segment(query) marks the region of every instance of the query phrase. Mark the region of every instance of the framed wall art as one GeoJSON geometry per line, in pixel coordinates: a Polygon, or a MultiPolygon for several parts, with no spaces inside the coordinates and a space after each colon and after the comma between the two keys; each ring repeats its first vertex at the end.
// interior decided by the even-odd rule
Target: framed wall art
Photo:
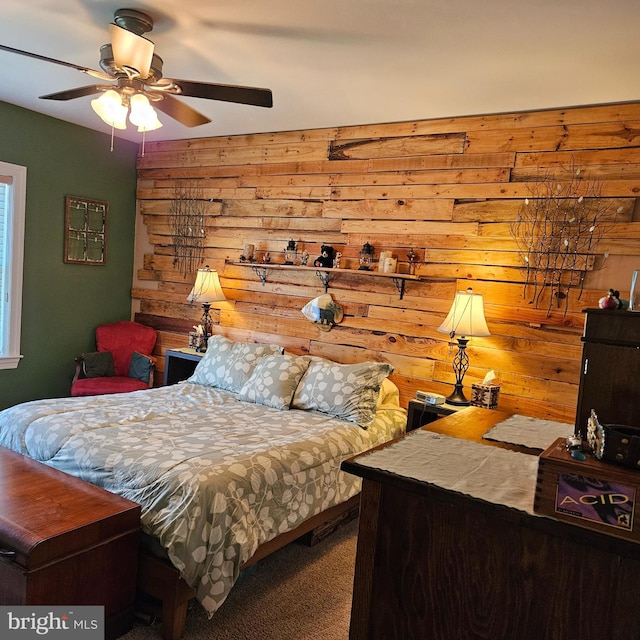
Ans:
{"type": "Polygon", "coordinates": [[[64,263],[102,265],[106,264],[106,251],[108,202],[101,201],[72,196],[66,196],[65,201],[65,226],[64,263]]]}

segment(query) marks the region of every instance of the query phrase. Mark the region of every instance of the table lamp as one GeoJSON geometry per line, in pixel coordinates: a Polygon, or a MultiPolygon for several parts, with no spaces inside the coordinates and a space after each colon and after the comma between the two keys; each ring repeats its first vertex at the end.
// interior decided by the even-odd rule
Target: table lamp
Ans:
{"type": "Polygon", "coordinates": [[[485,318],[483,307],[483,298],[481,294],[474,294],[470,287],[465,291],[457,291],[454,300],[448,315],[437,331],[449,334],[451,340],[456,336],[458,349],[453,361],[453,368],[456,379],[454,390],[446,399],[449,404],[458,405],[469,405],[470,401],[465,397],[463,389],[463,378],[469,367],[469,360],[466,349],[470,337],[490,336],[485,318]]]}
{"type": "Polygon", "coordinates": [[[213,323],[210,314],[210,306],[212,302],[226,300],[219,281],[219,277],[217,271],[209,269],[208,265],[202,269],[198,269],[195,283],[187,299],[190,302],[198,302],[202,304],[203,310],[203,315],[201,321],[203,332],[201,351],[206,351],[207,340],[212,334],[213,323]]]}

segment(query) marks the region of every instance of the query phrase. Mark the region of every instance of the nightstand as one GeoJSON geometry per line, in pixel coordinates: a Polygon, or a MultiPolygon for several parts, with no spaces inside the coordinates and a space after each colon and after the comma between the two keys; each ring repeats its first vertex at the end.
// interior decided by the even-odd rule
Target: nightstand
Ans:
{"type": "Polygon", "coordinates": [[[442,417],[455,413],[461,409],[467,408],[465,406],[453,405],[446,403],[439,405],[433,405],[416,400],[410,400],[408,406],[408,411],[406,431],[408,432],[430,423],[442,417]]]}
{"type": "Polygon", "coordinates": [[[193,349],[187,348],[182,349],[170,349],[165,352],[164,386],[175,384],[188,378],[192,375],[198,363],[205,354],[197,352],[193,349]]]}

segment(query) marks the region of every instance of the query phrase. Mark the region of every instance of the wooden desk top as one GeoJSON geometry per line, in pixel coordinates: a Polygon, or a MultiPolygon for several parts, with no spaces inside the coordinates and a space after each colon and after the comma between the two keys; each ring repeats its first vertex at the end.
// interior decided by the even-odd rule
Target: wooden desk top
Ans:
{"type": "MultiPolygon", "coordinates": [[[[521,475],[513,476],[514,500],[524,512],[528,510],[521,500],[527,500],[530,494],[532,508],[536,479],[537,459],[542,450],[529,448],[518,445],[482,439],[483,435],[494,426],[510,417],[510,413],[471,406],[412,431],[407,434],[343,461],[341,467],[345,471],[366,479],[375,479],[383,476],[390,482],[421,493],[431,487],[447,491],[448,474],[439,466],[442,461],[449,460],[454,465],[460,464],[460,474],[473,473],[480,457],[492,454],[485,447],[506,451],[524,454],[526,460],[516,469],[507,464],[508,470],[513,474],[517,472],[521,475]],[[457,439],[466,452],[471,446],[476,454],[470,454],[473,461],[468,469],[460,457],[460,449],[451,438],[457,439]],[[428,463],[429,453],[439,442],[445,447],[428,463]],[[449,437],[433,440],[430,434],[439,434],[449,437]],[[376,464],[371,464],[372,457],[376,460],[376,464]],[[399,460],[394,459],[395,454],[399,454],[399,460]]],[[[504,458],[499,457],[495,464],[505,464],[504,458]]],[[[480,499],[471,492],[467,499],[480,499]]],[[[492,478],[489,486],[497,481],[492,478]]],[[[488,496],[484,498],[494,503],[488,496]]],[[[486,483],[486,477],[481,482],[486,483]]]]}

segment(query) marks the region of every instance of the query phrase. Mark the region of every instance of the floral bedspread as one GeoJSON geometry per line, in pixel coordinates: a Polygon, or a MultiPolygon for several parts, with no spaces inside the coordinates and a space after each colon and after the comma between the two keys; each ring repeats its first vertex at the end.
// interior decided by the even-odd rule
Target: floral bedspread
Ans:
{"type": "Polygon", "coordinates": [[[373,423],[366,429],[321,413],[296,410],[282,411],[238,400],[234,394],[207,386],[184,383],[176,385],[126,394],[41,400],[20,404],[0,412],[0,444],[141,504],[143,531],[157,538],[210,616],[221,606],[238,576],[241,565],[251,557],[259,545],[295,527],[308,518],[355,495],[360,489],[359,479],[339,470],[341,461],[402,433],[407,414],[396,406],[381,406],[373,423]]]}

